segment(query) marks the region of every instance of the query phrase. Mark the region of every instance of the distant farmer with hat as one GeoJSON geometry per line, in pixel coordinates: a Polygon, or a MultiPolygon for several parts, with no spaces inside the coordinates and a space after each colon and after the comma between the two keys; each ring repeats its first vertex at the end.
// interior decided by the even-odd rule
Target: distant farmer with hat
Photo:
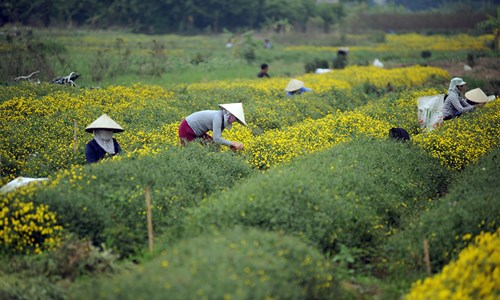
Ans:
{"type": "Polygon", "coordinates": [[[86,161],[88,164],[96,162],[104,158],[113,156],[121,152],[121,149],[117,141],[113,138],[113,134],[117,132],[123,132],[124,130],[121,126],[105,114],[103,114],[88,126],[86,127],[85,131],[94,134],[94,139],[87,143],[86,148],[86,161]]]}
{"type": "MultiPolygon", "coordinates": [[[[486,96],[486,101],[480,103],[476,102],[472,105],[468,102],[466,98],[462,97],[462,95],[464,92],[466,83],[463,79],[458,77],[453,77],[450,82],[447,95],[446,94],[443,109],[443,119],[448,120],[458,116],[465,112],[471,111],[478,107],[483,106],[485,102],[489,99],[486,96]]],[[[475,99],[481,101],[483,100],[475,99]]]]}
{"type": "Polygon", "coordinates": [[[185,145],[193,140],[198,139],[228,146],[233,150],[239,150],[244,148],[243,144],[239,142],[228,141],[222,138],[222,132],[226,129],[230,130],[232,128],[232,124],[236,121],[242,125],[246,126],[245,118],[242,103],[230,103],[228,104],[220,104],[219,106],[220,110],[205,110],[196,112],[186,117],[180,124],[178,132],[181,144],[185,145]],[[213,137],[207,133],[212,130],[213,137]]]}
{"type": "Polygon", "coordinates": [[[304,82],[296,79],[291,79],[285,89],[286,93],[287,96],[298,95],[303,93],[312,91],[313,90],[304,86],[304,82]]]}

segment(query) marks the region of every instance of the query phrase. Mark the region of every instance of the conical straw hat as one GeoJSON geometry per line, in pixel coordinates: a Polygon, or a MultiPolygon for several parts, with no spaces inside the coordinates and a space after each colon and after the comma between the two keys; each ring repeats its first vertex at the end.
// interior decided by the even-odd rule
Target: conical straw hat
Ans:
{"type": "Polygon", "coordinates": [[[92,133],[94,129],[106,129],[111,130],[114,132],[121,132],[125,130],[117,123],[108,116],[104,114],[97,119],[84,129],[88,132],[92,133]]]}
{"type": "Polygon", "coordinates": [[[220,108],[224,109],[236,117],[236,118],[241,124],[245,126],[247,125],[245,119],[242,103],[229,103],[227,104],[219,104],[220,108]]]}
{"type": "Polygon", "coordinates": [[[476,88],[465,93],[465,97],[470,100],[476,103],[484,103],[488,102],[488,98],[486,94],[479,88],[476,88]]]}
{"type": "Polygon", "coordinates": [[[304,82],[301,81],[296,79],[291,79],[287,86],[286,85],[285,91],[290,92],[296,91],[304,87],[304,82]]]}

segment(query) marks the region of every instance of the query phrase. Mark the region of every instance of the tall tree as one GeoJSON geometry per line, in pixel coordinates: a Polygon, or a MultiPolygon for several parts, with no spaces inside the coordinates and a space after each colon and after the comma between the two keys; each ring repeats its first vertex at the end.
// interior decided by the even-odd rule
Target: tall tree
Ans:
{"type": "Polygon", "coordinates": [[[344,12],[342,4],[321,3],[319,5],[318,3],[318,8],[319,16],[322,18],[323,22],[324,32],[329,34],[331,26],[335,25],[335,24],[340,22],[340,21],[344,15],[344,12]]]}
{"type": "Polygon", "coordinates": [[[500,28],[500,5],[499,5],[496,10],[496,16],[488,16],[488,19],[478,24],[479,27],[485,29],[489,30],[493,33],[494,37],[493,44],[494,50],[499,50],[500,28]]]}

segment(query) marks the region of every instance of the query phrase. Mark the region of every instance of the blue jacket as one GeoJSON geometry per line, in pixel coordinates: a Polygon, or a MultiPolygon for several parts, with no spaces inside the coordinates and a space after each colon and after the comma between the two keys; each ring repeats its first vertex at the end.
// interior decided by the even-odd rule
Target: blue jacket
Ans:
{"type": "Polygon", "coordinates": [[[113,155],[108,154],[101,146],[99,146],[95,139],[93,139],[89,142],[87,143],[86,148],[86,161],[88,164],[96,162],[106,157],[107,156],[113,156],[121,152],[121,149],[117,141],[113,138],[113,141],[115,150],[115,154],[113,155]]]}

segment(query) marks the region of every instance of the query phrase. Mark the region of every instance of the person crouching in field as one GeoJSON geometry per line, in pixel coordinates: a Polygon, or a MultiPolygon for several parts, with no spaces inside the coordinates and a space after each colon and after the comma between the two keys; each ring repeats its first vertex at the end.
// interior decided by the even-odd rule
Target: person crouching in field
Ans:
{"type": "Polygon", "coordinates": [[[481,103],[475,102],[470,102],[467,98],[461,97],[464,92],[466,83],[463,79],[458,77],[453,77],[450,82],[447,95],[446,94],[442,112],[443,110],[443,120],[449,120],[453,118],[461,115],[462,113],[474,110],[477,107],[482,107],[487,100],[486,96],[486,101],[478,100],[476,101],[481,101],[481,103]]]}
{"type": "Polygon", "coordinates": [[[313,90],[304,86],[304,82],[296,79],[291,79],[285,89],[287,97],[288,96],[298,95],[305,92],[309,92],[313,90]]]}
{"type": "Polygon", "coordinates": [[[238,142],[229,141],[222,138],[222,132],[226,129],[230,130],[232,128],[232,124],[236,121],[242,125],[246,126],[245,118],[242,103],[230,103],[228,104],[220,104],[219,106],[220,110],[206,110],[196,112],[186,117],[180,124],[178,132],[181,144],[186,145],[187,143],[198,139],[228,146],[233,150],[240,150],[244,147],[242,143],[238,142]],[[207,133],[212,130],[213,137],[207,133]]]}
{"type": "Polygon", "coordinates": [[[124,130],[121,126],[105,114],[103,114],[88,126],[86,127],[85,131],[94,134],[94,139],[87,143],[86,148],[86,162],[89,164],[94,163],[107,157],[113,156],[121,152],[121,149],[117,141],[113,138],[113,134],[119,132],[123,132],[124,130]]]}

